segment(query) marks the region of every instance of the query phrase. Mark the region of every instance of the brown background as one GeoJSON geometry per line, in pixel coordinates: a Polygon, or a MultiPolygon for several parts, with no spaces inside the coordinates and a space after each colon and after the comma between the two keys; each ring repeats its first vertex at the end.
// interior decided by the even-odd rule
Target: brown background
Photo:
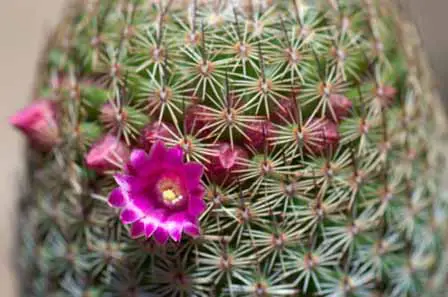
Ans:
{"type": "MultiPolygon", "coordinates": [[[[17,283],[11,273],[11,264],[14,260],[11,256],[13,233],[16,227],[14,223],[15,199],[20,185],[19,178],[23,168],[21,157],[23,150],[23,140],[20,135],[8,127],[6,118],[23,105],[29,98],[37,59],[45,38],[61,14],[65,0],[0,0],[0,120],[0,156],[1,160],[0,171],[0,296],[5,297],[14,296],[13,289],[17,283]]],[[[448,7],[448,0],[407,0],[414,19],[420,26],[422,37],[433,66],[438,76],[442,92],[448,95],[448,84],[444,84],[444,80],[448,78],[448,63],[447,59],[448,49],[448,18],[446,14],[448,7]]]]}

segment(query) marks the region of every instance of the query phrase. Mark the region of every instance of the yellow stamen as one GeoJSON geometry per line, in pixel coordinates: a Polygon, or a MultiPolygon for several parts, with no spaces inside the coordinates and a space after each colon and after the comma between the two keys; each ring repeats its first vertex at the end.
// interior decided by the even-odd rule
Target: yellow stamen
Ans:
{"type": "Polygon", "coordinates": [[[169,190],[164,190],[163,193],[163,199],[166,201],[172,202],[178,199],[178,197],[175,192],[171,189],[167,189],[169,190]]]}

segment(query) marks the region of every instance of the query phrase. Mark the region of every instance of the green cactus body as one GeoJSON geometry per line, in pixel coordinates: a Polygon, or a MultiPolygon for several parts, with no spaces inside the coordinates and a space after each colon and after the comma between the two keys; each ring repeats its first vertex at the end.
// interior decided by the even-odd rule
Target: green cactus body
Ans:
{"type": "MultiPolygon", "coordinates": [[[[76,5],[52,38],[42,65],[36,93],[58,104],[59,139],[50,151],[43,152],[29,151],[29,189],[22,201],[20,211],[20,247],[19,256],[24,296],[329,296],[333,297],[364,296],[444,296],[448,264],[447,245],[447,201],[439,182],[444,168],[442,151],[444,116],[413,27],[403,20],[400,11],[385,1],[366,0],[266,1],[196,1],[88,0],[76,5]],[[107,204],[108,196],[116,185],[112,175],[124,171],[127,152],[139,147],[148,151],[159,141],[170,147],[181,146],[185,160],[202,164],[205,169],[202,179],[206,208],[200,216],[200,235],[160,244],[152,238],[131,238],[129,225],[121,224],[118,212],[107,204]],[[100,142],[106,146],[111,135],[121,145],[110,165],[84,158],[100,142]]],[[[173,199],[174,191],[164,191],[164,199],[173,199]]]]}

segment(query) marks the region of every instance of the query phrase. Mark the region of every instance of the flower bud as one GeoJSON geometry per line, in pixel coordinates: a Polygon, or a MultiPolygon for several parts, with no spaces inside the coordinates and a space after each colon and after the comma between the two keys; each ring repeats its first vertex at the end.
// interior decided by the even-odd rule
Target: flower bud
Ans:
{"type": "Polygon", "coordinates": [[[125,143],[120,140],[114,135],[108,134],[101,139],[92,146],[85,159],[88,168],[92,169],[98,173],[104,173],[108,171],[119,169],[128,160],[130,152],[128,148],[125,143]]]}
{"type": "Polygon", "coordinates": [[[41,99],[35,101],[30,105],[18,112],[9,119],[10,124],[11,124],[23,132],[33,144],[39,149],[43,151],[49,151],[53,147],[60,142],[59,127],[56,119],[57,115],[57,106],[56,102],[46,99],[41,99]]]}

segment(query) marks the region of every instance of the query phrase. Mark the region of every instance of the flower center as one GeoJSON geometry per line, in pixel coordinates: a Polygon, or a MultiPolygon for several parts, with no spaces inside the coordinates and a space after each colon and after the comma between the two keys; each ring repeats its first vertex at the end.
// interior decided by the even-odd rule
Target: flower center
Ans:
{"type": "Polygon", "coordinates": [[[173,189],[167,189],[162,192],[163,200],[165,203],[174,204],[175,204],[183,198],[182,195],[178,195],[173,189]]]}
{"type": "Polygon", "coordinates": [[[161,202],[165,205],[169,207],[176,207],[183,205],[184,200],[185,196],[183,194],[182,188],[179,183],[179,181],[175,178],[169,177],[165,177],[160,180],[159,181],[157,186],[160,197],[161,202]]]}

